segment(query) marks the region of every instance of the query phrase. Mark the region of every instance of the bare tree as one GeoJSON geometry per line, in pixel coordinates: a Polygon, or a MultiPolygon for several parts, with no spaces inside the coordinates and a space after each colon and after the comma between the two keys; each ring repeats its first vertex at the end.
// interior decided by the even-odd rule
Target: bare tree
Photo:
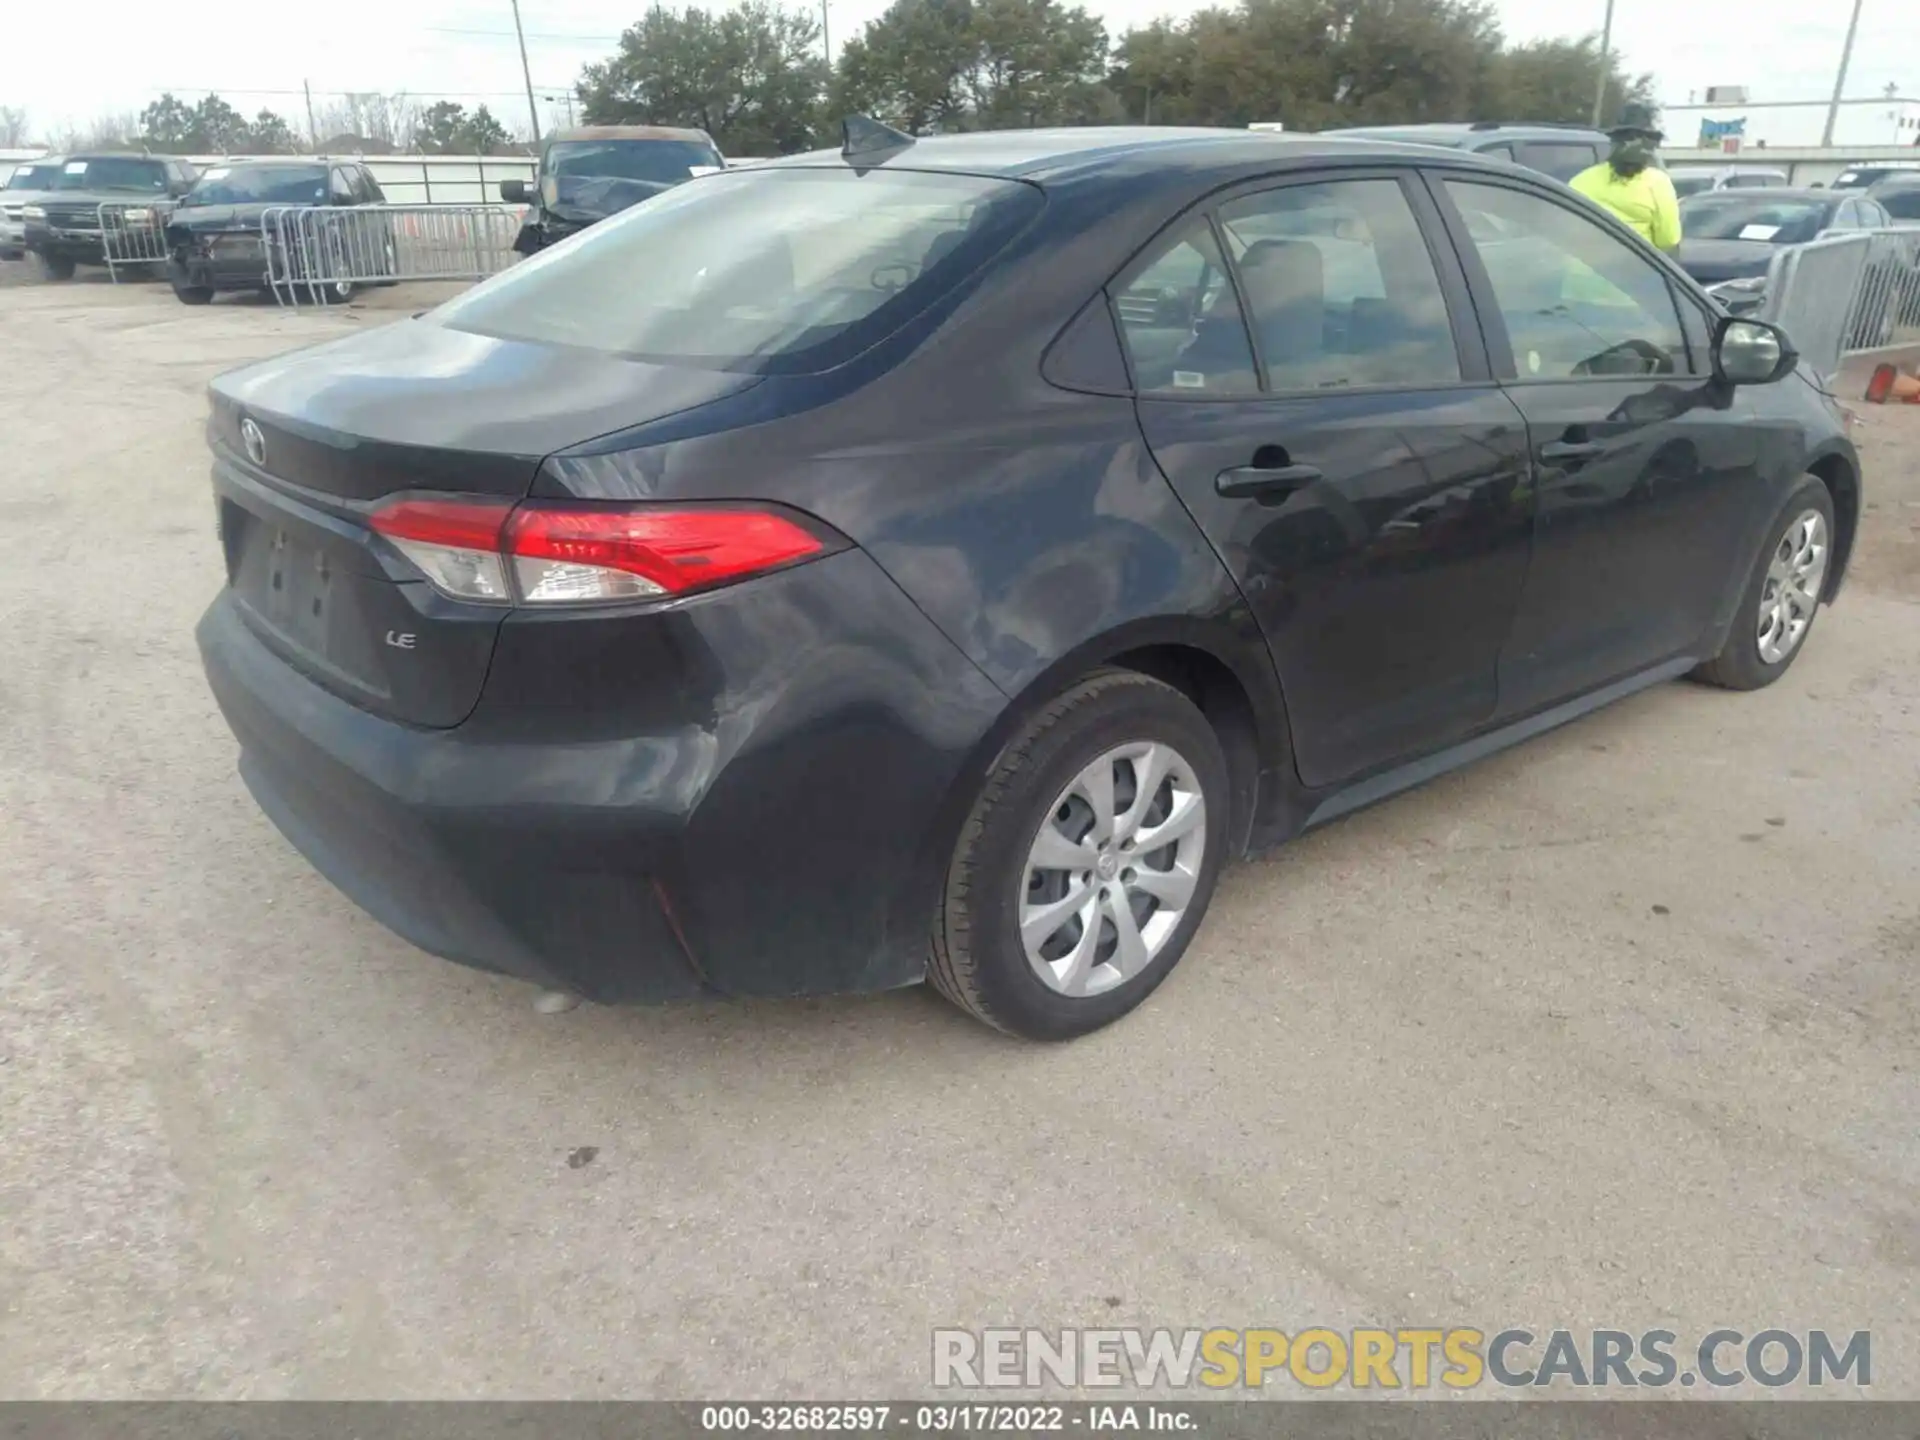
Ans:
{"type": "Polygon", "coordinates": [[[141,124],[137,113],[128,112],[106,112],[83,124],[69,122],[45,137],[50,147],[61,152],[91,149],[140,149],[141,124]]]}
{"type": "Polygon", "coordinates": [[[28,113],[23,107],[9,106],[0,106],[0,145],[9,148],[20,148],[29,144],[28,113]]]}
{"type": "Polygon", "coordinates": [[[414,149],[419,121],[419,106],[404,91],[388,95],[375,92],[351,92],[316,110],[316,122],[320,138],[349,134],[400,152],[414,149]]]}

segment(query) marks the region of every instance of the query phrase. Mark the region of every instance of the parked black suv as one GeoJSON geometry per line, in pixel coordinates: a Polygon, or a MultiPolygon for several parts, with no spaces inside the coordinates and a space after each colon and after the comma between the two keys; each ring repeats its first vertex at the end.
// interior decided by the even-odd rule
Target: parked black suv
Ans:
{"type": "MultiPolygon", "coordinates": [[[[182,303],[205,304],[218,292],[268,288],[266,220],[271,209],[290,207],[358,207],[383,204],[386,198],[369,169],[359,161],[294,158],[236,162],[210,167],[167,219],[168,278],[182,303]]],[[[301,257],[305,246],[333,244],[367,264],[329,267],[329,274],[359,268],[381,275],[394,275],[394,241],[384,217],[370,215],[328,220],[322,229],[280,227],[276,242],[291,249],[281,274],[291,280],[302,272],[301,257]]],[[[324,298],[342,301],[352,295],[353,283],[341,281],[322,287],[324,298]]]]}
{"type": "Polygon", "coordinates": [[[98,208],[103,204],[127,205],[131,222],[151,218],[140,215],[139,201],[150,200],[153,209],[164,212],[191,189],[200,172],[190,161],[174,157],[119,153],[69,155],[46,200],[24,207],[25,248],[39,256],[48,279],[61,280],[71,278],[77,265],[105,265],[98,208]]]}
{"type": "Polygon", "coordinates": [[[1612,148],[1605,133],[1589,128],[1546,123],[1488,121],[1469,123],[1439,123],[1384,127],[1364,127],[1325,132],[1339,136],[1436,145],[1467,151],[1484,157],[1515,163],[1565,182],[1605,157],[1612,148]]]}
{"type": "Polygon", "coordinates": [[[725,160],[705,131],[652,126],[599,126],[556,132],[546,141],[533,187],[518,179],[502,181],[498,192],[506,202],[531,206],[514,250],[528,255],[679,183],[725,169],[725,160]]]}

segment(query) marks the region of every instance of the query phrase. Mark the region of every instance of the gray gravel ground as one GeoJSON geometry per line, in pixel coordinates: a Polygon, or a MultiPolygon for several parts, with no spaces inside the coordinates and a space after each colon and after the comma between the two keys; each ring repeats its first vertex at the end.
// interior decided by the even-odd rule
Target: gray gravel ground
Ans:
{"type": "Polygon", "coordinates": [[[530,989],[431,960],[389,935],[321,881],[259,815],[233,774],[234,747],[201,680],[189,632],[220,579],[202,444],[203,384],[223,367],[392,316],[284,312],[245,303],[187,312],[156,286],[11,284],[0,296],[0,1396],[898,1396],[927,1390],[932,1326],[1399,1324],[1872,1329],[1875,1395],[1920,1396],[1920,710],[1920,411],[1868,414],[1871,510],[1856,582],[1784,683],[1749,697],[1675,683],[1317,834],[1227,876],[1202,939],[1148,1007],[1113,1030],[1061,1049],[1007,1042],[916,990],[871,999],[534,1014],[530,989]]]}

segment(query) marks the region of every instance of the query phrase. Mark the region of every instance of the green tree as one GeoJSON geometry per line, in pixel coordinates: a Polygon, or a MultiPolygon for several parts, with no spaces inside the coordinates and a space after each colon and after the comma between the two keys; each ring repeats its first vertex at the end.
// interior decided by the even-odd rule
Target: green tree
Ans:
{"type": "Polygon", "coordinates": [[[872,114],[908,132],[918,134],[985,128],[1093,123],[1122,117],[1121,104],[1105,84],[1108,46],[1104,25],[1083,8],[1048,0],[898,0],[843,49],[833,89],[834,109],[872,114]]]}
{"type": "Polygon", "coordinates": [[[464,106],[454,101],[440,100],[426,108],[422,114],[416,132],[416,145],[423,154],[445,154],[466,148],[463,142],[468,123],[468,119],[464,106]]]}
{"type": "MultiPolygon", "coordinates": [[[[1480,110],[1486,117],[1576,123],[1589,122],[1599,74],[1599,46],[1593,36],[1575,40],[1546,40],[1506,50],[1489,71],[1487,92],[1480,110]]],[[[1626,102],[1653,103],[1651,76],[1629,76],[1615,63],[1610,65],[1603,120],[1609,124],[1626,102]]]]}
{"type": "Polygon", "coordinates": [[[153,150],[171,152],[191,152],[199,149],[198,117],[195,110],[168,92],[144,108],[139,117],[139,135],[143,143],[153,150]]]}
{"type": "Polygon", "coordinates": [[[748,0],[737,8],[717,14],[693,6],[681,12],[657,5],[623,35],[618,53],[605,62],[585,66],[577,90],[586,124],[645,123],[704,129],[727,154],[785,153],[809,145],[827,75],[818,53],[819,27],[810,10],[786,10],[769,0],[748,0]]]}
{"type": "Polygon", "coordinates": [[[246,147],[253,154],[294,154],[300,148],[288,122],[278,114],[263,108],[248,125],[246,147]]]}
{"type": "Polygon", "coordinates": [[[509,138],[506,128],[489,110],[485,104],[480,104],[463,125],[460,136],[460,148],[464,153],[484,155],[493,153],[505,146],[509,138]]]}
{"type": "Polygon", "coordinates": [[[250,136],[249,127],[244,116],[216,94],[207,94],[194,108],[193,132],[188,148],[194,152],[227,154],[246,151],[250,136]]]}

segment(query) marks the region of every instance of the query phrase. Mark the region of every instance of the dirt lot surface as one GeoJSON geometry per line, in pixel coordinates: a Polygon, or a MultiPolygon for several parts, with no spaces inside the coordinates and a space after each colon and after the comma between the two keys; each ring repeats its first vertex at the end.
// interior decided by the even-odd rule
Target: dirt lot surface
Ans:
{"type": "Polygon", "coordinates": [[[234,747],[201,680],[190,629],[221,581],[200,433],[206,380],[224,367],[392,317],[227,304],[188,312],[159,287],[9,285],[0,302],[0,1032],[0,1397],[869,1396],[926,1392],[932,1326],[1469,1324],[1480,1328],[1871,1329],[1875,1395],[1920,1397],[1920,409],[1866,414],[1869,505],[1856,578],[1785,682],[1750,697],[1673,683],[1231,871],[1200,941],[1150,1005],[1119,1027],[1067,1048],[1007,1042],[917,990],[872,999],[535,1014],[528,988],[432,960],[395,939],[322,882],[261,817],[234,776],[234,747]]]}

